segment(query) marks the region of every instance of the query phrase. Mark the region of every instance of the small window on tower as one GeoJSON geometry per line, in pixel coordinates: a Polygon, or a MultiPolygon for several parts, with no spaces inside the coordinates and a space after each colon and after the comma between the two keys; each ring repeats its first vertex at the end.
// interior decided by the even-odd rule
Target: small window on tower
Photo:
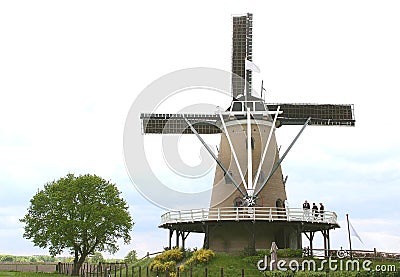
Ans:
{"type": "Polygon", "coordinates": [[[263,184],[265,180],[265,175],[263,171],[260,171],[260,173],[259,177],[257,181],[258,184],[263,184]]]}
{"type": "Polygon", "coordinates": [[[284,208],[284,205],[282,200],[281,199],[277,199],[276,202],[276,207],[279,208],[284,208]]]}

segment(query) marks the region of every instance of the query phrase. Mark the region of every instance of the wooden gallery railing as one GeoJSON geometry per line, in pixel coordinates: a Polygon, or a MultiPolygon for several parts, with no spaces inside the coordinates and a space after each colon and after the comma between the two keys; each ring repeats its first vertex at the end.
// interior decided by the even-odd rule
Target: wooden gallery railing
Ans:
{"type": "Polygon", "coordinates": [[[335,212],[329,211],[325,211],[322,213],[296,208],[257,207],[234,207],[230,208],[220,208],[198,209],[175,211],[168,212],[162,215],[161,220],[161,225],[165,224],[187,222],[219,221],[284,221],[289,222],[296,221],[301,222],[322,223],[337,224],[337,216],[335,212]]]}

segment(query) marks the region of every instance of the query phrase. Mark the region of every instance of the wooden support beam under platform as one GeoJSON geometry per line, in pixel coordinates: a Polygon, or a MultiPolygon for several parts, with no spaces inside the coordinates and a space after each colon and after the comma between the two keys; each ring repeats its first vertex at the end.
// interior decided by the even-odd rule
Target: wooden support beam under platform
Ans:
{"type": "Polygon", "coordinates": [[[179,229],[172,228],[168,228],[169,230],[169,238],[168,249],[172,249],[172,238],[175,231],[176,236],[176,240],[175,247],[179,248],[180,246],[180,241],[182,242],[181,246],[184,250],[185,246],[185,242],[191,231],[180,230],[182,229],[178,228],[179,229]]]}
{"type": "Polygon", "coordinates": [[[258,221],[247,221],[243,222],[233,221],[216,221],[186,222],[163,225],[162,228],[167,228],[170,233],[170,246],[173,232],[176,232],[177,239],[176,246],[185,247],[187,238],[190,233],[204,233],[203,249],[211,249],[218,252],[235,253],[243,252],[244,248],[256,250],[269,248],[272,242],[276,242],[279,248],[283,248],[302,249],[301,234],[305,234],[309,241],[310,255],[312,255],[314,239],[317,232],[322,232],[324,240],[324,245],[327,250],[325,255],[329,255],[330,243],[330,230],[340,227],[337,225],[322,223],[292,222],[287,222],[277,221],[273,222],[256,220],[258,221]]]}

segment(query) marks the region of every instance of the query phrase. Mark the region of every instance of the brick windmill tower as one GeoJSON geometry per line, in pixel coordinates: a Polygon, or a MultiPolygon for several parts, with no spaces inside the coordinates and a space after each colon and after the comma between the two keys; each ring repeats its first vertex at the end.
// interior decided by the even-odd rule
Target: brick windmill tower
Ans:
{"type": "Polygon", "coordinates": [[[184,133],[196,135],[216,162],[216,167],[211,198],[209,207],[183,211],[170,211],[162,216],[160,227],[169,229],[169,247],[173,246],[171,240],[175,231],[176,237],[176,246],[184,246],[187,236],[192,232],[205,233],[203,247],[225,252],[240,252],[246,249],[252,250],[265,248],[275,241],[279,248],[290,248],[297,249],[302,247],[301,233],[309,239],[311,250],[315,232],[322,232],[326,250],[330,247],[329,230],[339,227],[335,213],[329,211],[317,216],[308,211],[285,207],[286,196],[285,181],[282,174],[281,163],[307,125],[334,126],[354,126],[353,105],[309,104],[266,104],[264,99],[256,96],[252,89],[252,72],[258,68],[252,63],[252,14],[233,17],[232,81],[232,101],[229,107],[214,114],[141,114],[144,133],[151,134],[169,134],[184,133]],[[288,148],[283,154],[278,151],[274,130],[285,125],[301,125],[301,129],[288,148]],[[202,139],[201,134],[215,134],[222,133],[218,157],[202,139]]]}

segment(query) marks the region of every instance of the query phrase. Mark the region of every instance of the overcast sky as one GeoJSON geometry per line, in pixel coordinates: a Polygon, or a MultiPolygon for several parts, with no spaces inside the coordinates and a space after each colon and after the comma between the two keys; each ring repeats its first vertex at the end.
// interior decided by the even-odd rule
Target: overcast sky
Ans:
{"type": "MultiPolygon", "coordinates": [[[[398,252],[400,243],[399,201],[400,189],[400,136],[397,113],[400,88],[400,3],[396,1],[262,1],[262,5],[254,1],[141,1],[140,5],[133,1],[0,1],[0,253],[22,255],[47,253],[22,237],[22,224],[17,220],[23,217],[33,195],[46,183],[70,173],[83,174],[88,173],[97,174],[116,183],[129,204],[135,222],[132,245],[122,246],[116,257],[123,257],[132,249],[136,249],[140,255],[161,250],[167,244],[168,232],[157,228],[163,211],[149,202],[136,191],[129,178],[124,165],[122,139],[126,116],[137,95],[148,85],[161,76],[180,69],[199,66],[231,70],[231,15],[250,12],[254,14],[253,60],[262,71],[254,77],[255,88],[263,78],[269,102],[328,103],[350,103],[355,105],[356,128],[308,127],[283,163],[284,174],[290,175],[286,186],[290,207],[300,207],[304,199],[325,203],[325,208],[337,212],[342,228],[331,233],[332,248],[348,247],[346,239],[345,214],[349,213],[353,225],[363,240],[363,245],[354,238],[353,248],[398,252]]],[[[298,131],[298,127],[281,127],[277,132],[278,143],[285,149],[298,131]]],[[[163,173],[162,178],[174,183],[174,175],[161,164],[156,170],[163,173]]],[[[201,246],[201,237],[189,236],[188,246],[201,246]]],[[[200,182],[212,182],[212,172],[200,182]]],[[[200,149],[193,149],[193,157],[200,149]]],[[[214,99],[203,99],[211,104],[214,99]]]]}

